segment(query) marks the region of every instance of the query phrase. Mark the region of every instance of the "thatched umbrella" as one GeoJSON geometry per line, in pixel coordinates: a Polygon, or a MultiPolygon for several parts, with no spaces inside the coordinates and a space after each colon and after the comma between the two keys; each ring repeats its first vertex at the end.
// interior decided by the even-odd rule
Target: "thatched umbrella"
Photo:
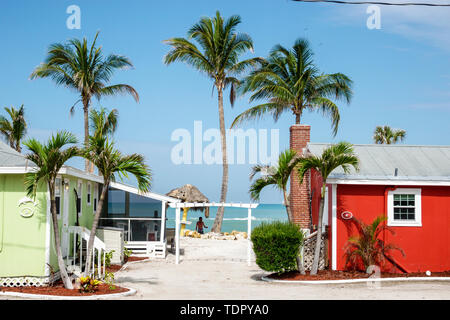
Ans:
{"type": "MultiPolygon", "coordinates": [[[[209,199],[196,187],[190,184],[187,184],[183,186],[172,190],[166,194],[167,196],[179,199],[183,202],[192,203],[208,203],[209,199]]],[[[192,208],[183,208],[183,221],[187,221],[187,213],[189,209],[196,211],[204,211],[206,219],[209,217],[209,207],[194,207],[192,208]]],[[[183,224],[179,233],[183,235],[185,227],[185,224],[183,224]]]]}

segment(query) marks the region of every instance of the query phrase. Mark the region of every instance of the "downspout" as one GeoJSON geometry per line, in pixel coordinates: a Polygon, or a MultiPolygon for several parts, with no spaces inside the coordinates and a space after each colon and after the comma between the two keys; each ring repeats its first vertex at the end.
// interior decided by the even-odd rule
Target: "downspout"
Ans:
{"type": "MultiPolygon", "coordinates": [[[[397,189],[397,186],[394,186],[390,187],[386,187],[384,193],[384,201],[385,206],[384,215],[387,220],[388,204],[388,193],[389,191],[393,191],[397,189]]],[[[384,256],[387,260],[401,271],[404,273],[409,273],[409,271],[396,261],[395,260],[394,258],[388,256],[384,256]]],[[[383,242],[385,242],[386,238],[386,230],[383,230],[383,242]]]]}

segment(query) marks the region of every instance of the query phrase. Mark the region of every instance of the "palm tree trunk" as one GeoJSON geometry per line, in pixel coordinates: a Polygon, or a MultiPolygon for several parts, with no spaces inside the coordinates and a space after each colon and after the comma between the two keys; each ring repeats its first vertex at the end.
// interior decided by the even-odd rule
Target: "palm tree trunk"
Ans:
{"type": "Polygon", "coordinates": [[[288,198],[286,189],[284,187],[283,191],[283,195],[286,209],[288,217],[288,221],[291,222],[293,221],[293,219],[291,211],[290,203],[288,198]]]}
{"type": "Polygon", "coordinates": [[[57,257],[58,265],[60,273],[61,278],[66,289],[73,289],[73,284],[69,277],[67,272],[65,263],[62,256],[61,246],[60,235],[57,216],[56,211],[56,204],[54,190],[49,184],[50,199],[51,203],[51,211],[52,219],[54,234],[55,246],[57,257]]]}
{"type": "MultiPolygon", "coordinates": [[[[222,150],[223,170],[222,182],[220,202],[222,203],[226,201],[227,190],[228,186],[228,166],[227,157],[226,136],[224,115],[223,102],[223,89],[220,84],[218,87],[218,96],[219,118],[220,123],[221,143],[222,150]]],[[[224,207],[219,207],[216,216],[211,232],[220,232],[222,224],[224,213],[224,207]]]]}
{"type": "Polygon", "coordinates": [[[313,262],[310,274],[312,275],[316,275],[318,271],[319,265],[320,255],[322,240],[322,231],[324,208],[324,203],[325,185],[323,185],[322,190],[320,202],[319,211],[318,226],[316,243],[313,262]]]}
{"type": "Polygon", "coordinates": [[[295,114],[296,118],[296,124],[300,124],[300,119],[301,115],[298,113],[295,114]]]}
{"type": "Polygon", "coordinates": [[[92,259],[93,253],[94,240],[96,235],[96,229],[97,229],[100,216],[103,209],[104,200],[109,187],[109,180],[105,180],[103,186],[101,195],[98,203],[97,210],[96,214],[95,214],[94,218],[90,232],[87,249],[87,258],[86,267],[84,272],[85,276],[89,275],[89,271],[91,268],[92,259]]]}
{"type": "MultiPolygon", "coordinates": [[[[89,99],[87,98],[83,98],[83,103],[84,123],[84,145],[87,146],[89,141],[89,99]]],[[[85,160],[85,171],[87,172],[91,172],[90,160],[86,159],[85,160]]]]}

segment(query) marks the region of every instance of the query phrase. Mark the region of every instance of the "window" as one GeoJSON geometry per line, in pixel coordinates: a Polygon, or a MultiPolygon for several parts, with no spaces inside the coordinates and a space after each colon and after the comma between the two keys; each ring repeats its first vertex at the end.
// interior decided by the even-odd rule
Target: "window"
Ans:
{"type": "Polygon", "coordinates": [[[89,181],[87,184],[87,205],[90,205],[91,203],[91,184],[89,181]]]}
{"type": "Polygon", "coordinates": [[[388,193],[388,226],[421,226],[421,189],[413,189],[399,188],[388,193]]]}
{"type": "Polygon", "coordinates": [[[77,188],[76,193],[77,191],[77,214],[80,216],[82,213],[82,182],[80,181],[78,181],[77,188]]]}
{"type": "Polygon", "coordinates": [[[55,195],[56,209],[56,213],[59,215],[61,211],[61,198],[62,182],[60,178],[56,178],[55,181],[55,195]]]}
{"type": "Polygon", "coordinates": [[[93,213],[95,214],[97,210],[97,206],[98,190],[98,184],[95,183],[94,185],[94,189],[93,206],[93,213]]]}

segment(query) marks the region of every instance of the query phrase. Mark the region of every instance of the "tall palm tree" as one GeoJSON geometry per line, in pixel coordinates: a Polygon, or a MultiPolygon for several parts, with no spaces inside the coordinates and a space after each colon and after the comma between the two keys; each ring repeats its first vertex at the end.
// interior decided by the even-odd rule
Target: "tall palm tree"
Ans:
{"type": "Polygon", "coordinates": [[[375,129],[373,137],[374,143],[379,144],[394,144],[405,139],[406,135],[406,131],[401,129],[393,129],[389,126],[385,125],[386,126],[377,126],[375,129]]]}
{"type": "Polygon", "coordinates": [[[339,107],[331,100],[344,100],[349,104],[352,96],[352,81],[345,75],[341,73],[327,74],[321,74],[313,61],[313,55],[308,40],[298,38],[291,50],[277,44],[271,51],[269,56],[260,68],[250,73],[245,79],[240,89],[241,94],[251,92],[250,101],[265,100],[265,103],[254,106],[237,116],[233,122],[232,127],[246,120],[259,118],[268,113],[277,121],[282,113],[290,111],[295,117],[295,123],[300,124],[302,115],[305,110],[321,112],[331,117],[333,133],[337,132],[340,119],[339,107]]]}
{"type": "Polygon", "coordinates": [[[34,139],[29,140],[23,143],[32,152],[25,157],[37,165],[37,170],[25,174],[25,185],[29,196],[36,197],[37,188],[41,182],[47,183],[51,203],[50,210],[52,218],[55,246],[60,274],[65,287],[69,289],[73,289],[72,282],[68,276],[65,264],[62,255],[60,233],[57,215],[55,197],[55,182],[57,174],[66,161],[81,154],[79,150],[74,144],[78,143],[76,137],[68,132],[64,131],[52,136],[45,145],[34,139]]]}
{"type": "Polygon", "coordinates": [[[249,194],[253,200],[259,200],[261,191],[268,186],[273,186],[282,191],[288,219],[291,223],[293,220],[292,213],[290,208],[287,190],[287,184],[292,171],[298,163],[300,159],[297,155],[296,151],[288,149],[281,153],[279,157],[277,166],[257,165],[253,167],[250,176],[252,180],[257,173],[262,175],[261,177],[254,181],[250,188],[249,194]]]}
{"type": "MultiPolygon", "coordinates": [[[[101,47],[96,48],[96,41],[99,33],[97,33],[92,44],[89,47],[86,38],[81,41],[78,39],[71,39],[65,44],[58,43],[50,45],[45,62],[38,66],[32,73],[30,77],[32,79],[49,77],[58,85],[62,85],[75,90],[80,93],[80,98],[71,109],[72,112],[74,107],[80,100],[83,104],[84,120],[84,142],[87,146],[89,138],[89,121],[88,116],[92,97],[96,97],[99,101],[102,96],[110,96],[127,93],[133,96],[137,103],[139,100],[139,96],[136,90],[132,86],[125,84],[108,85],[115,70],[128,68],[133,66],[131,62],[127,57],[113,54],[104,57],[102,51],[101,47]]],[[[88,171],[90,166],[87,159],[85,165],[85,170],[88,171]]]]}
{"type": "Polygon", "coordinates": [[[11,121],[9,121],[5,116],[0,116],[0,132],[5,138],[13,149],[14,149],[20,153],[21,151],[21,141],[24,137],[27,131],[27,124],[24,117],[24,106],[23,105],[17,110],[13,107],[9,108],[5,107],[5,111],[9,114],[11,121]]]}
{"type": "Polygon", "coordinates": [[[318,225],[318,231],[316,244],[313,263],[311,270],[311,275],[317,274],[319,263],[321,243],[323,218],[324,212],[324,199],[326,184],[326,180],[333,170],[341,167],[345,173],[349,173],[352,166],[355,170],[359,170],[359,159],[355,153],[352,144],[345,142],[340,142],[325,149],[320,156],[310,155],[301,159],[297,168],[298,176],[301,184],[308,170],[314,169],[322,176],[322,184],[319,210],[318,225]]]}
{"type": "Polygon", "coordinates": [[[110,183],[116,181],[116,174],[119,178],[126,177],[130,174],[134,176],[137,180],[139,191],[146,192],[150,189],[151,183],[151,174],[150,170],[144,161],[144,157],[138,154],[124,155],[114,147],[113,142],[110,142],[106,136],[98,135],[94,135],[89,138],[88,144],[83,152],[83,156],[94,164],[103,178],[103,185],[96,213],[95,214],[88,243],[87,260],[85,272],[87,274],[91,268],[91,263],[93,252],[93,246],[99,219],[103,208],[104,202],[110,183]]]}
{"type": "MultiPolygon", "coordinates": [[[[239,81],[236,77],[240,75],[250,68],[256,66],[262,59],[256,58],[239,61],[240,56],[248,51],[253,51],[253,41],[249,35],[242,33],[236,33],[236,27],[241,21],[240,16],[234,15],[225,20],[221,16],[218,10],[214,18],[204,17],[188,31],[188,38],[172,38],[165,41],[165,43],[171,46],[171,50],[164,56],[164,61],[167,65],[177,61],[186,63],[209,77],[213,82],[218,94],[219,123],[220,125],[223,168],[222,182],[220,202],[225,202],[228,188],[228,165],[226,147],[226,136],[223,103],[223,91],[230,87],[230,102],[233,107],[236,96],[236,91],[239,81]],[[194,40],[199,44],[200,48],[193,42],[190,40],[194,40]]],[[[223,218],[224,208],[219,207],[212,229],[213,232],[220,232],[223,218]]]]}

